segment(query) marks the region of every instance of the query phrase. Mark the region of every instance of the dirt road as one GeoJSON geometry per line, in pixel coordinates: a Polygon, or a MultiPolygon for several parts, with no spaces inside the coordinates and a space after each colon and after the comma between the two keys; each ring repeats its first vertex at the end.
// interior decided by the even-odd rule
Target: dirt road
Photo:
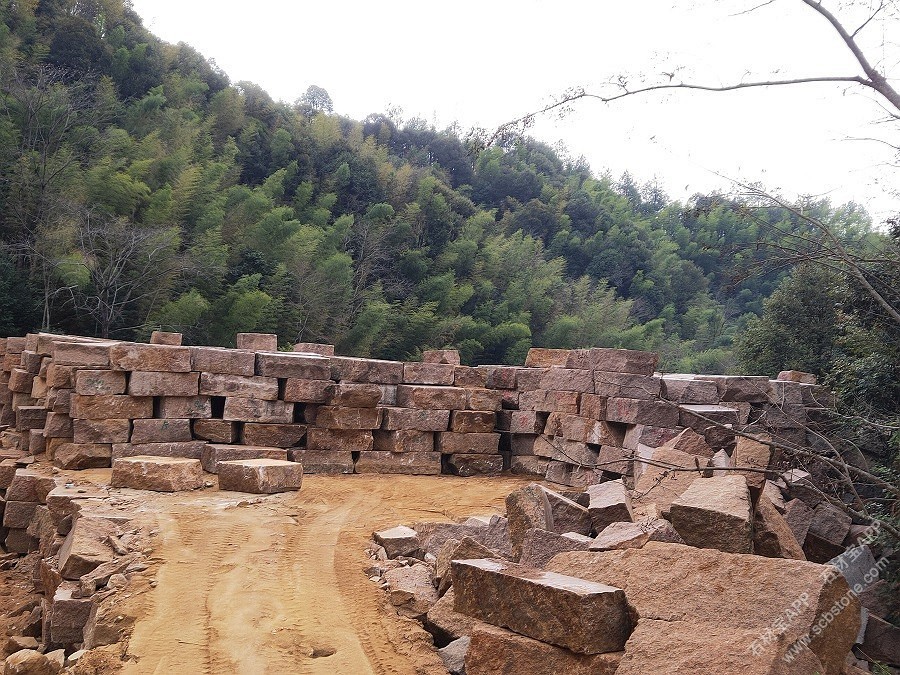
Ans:
{"type": "Polygon", "coordinates": [[[138,619],[127,650],[124,673],[156,674],[233,673],[387,674],[446,673],[430,645],[430,637],[418,625],[391,612],[381,591],[362,572],[368,561],[364,550],[373,530],[421,520],[444,520],[503,511],[503,497],[522,483],[513,479],[386,476],[307,476],[300,492],[262,498],[214,490],[152,497],[141,504],[142,520],[159,531],[152,543],[156,588],[133,598],[122,608],[138,619]]]}

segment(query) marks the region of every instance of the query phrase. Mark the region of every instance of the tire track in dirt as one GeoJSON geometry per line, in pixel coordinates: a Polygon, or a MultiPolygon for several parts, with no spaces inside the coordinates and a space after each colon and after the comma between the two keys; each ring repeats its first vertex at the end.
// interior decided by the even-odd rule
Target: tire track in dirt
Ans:
{"type": "Polygon", "coordinates": [[[366,544],[373,530],[420,520],[437,520],[503,509],[503,497],[521,483],[513,479],[469,480],[396,476],[308,476],[300,492],[260,498],[234,493],[209,491],[151,498],[141,505],[146,518],[154,520],[159,532],[153,543],[157,585],[152,592],[134,597],[126,612],[137,617],[123,672],[140,674],[221,673],[257,674],[296,673],[315,675],[412,675],[445,673],[425,631],[417,623],[397,616],[386,602],[384,594],[364,575],[366,544]]]}

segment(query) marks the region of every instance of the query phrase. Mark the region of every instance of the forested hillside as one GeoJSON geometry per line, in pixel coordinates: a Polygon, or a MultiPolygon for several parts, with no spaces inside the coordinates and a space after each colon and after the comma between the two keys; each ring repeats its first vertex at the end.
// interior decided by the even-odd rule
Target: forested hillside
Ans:
{"type": "MultiPolygon", "coordinates": [[[[667,371],[719,372],[736,367],[734,344],[789,270],[778,244],[812,232],[810,223],[791,210],[719,195],[698,195],[686,204],[671,201],[651,183],[592,174],[586,165],[534,140],[517,138],[486,146],[480,135],[374,114],[359,122],[334,113],[326,90],[313,86],[293,104],[274,101],[255,83],[235,82],[190,47],[158,41],[123,0],[22,0],[3,2],[0,12],[0,168],[0,239],[0,335],[41,328],[124,338],[144,337],[154,328],[182,331],[187,342],[229,345],[237,331],[277,332],[282,342],[334,342],[342,353],[399,359],[414,358],[421,349],[457,346],[465,363],[522,363],[528,347],[616,346],[660,350],[667,371]]],[[[877,238],[863,209],[812,201],[803,209],[849,239],[877,238]]],[[[744,360],[769,369],[793,365],[761,360],[751,344],[744,360]]]]}

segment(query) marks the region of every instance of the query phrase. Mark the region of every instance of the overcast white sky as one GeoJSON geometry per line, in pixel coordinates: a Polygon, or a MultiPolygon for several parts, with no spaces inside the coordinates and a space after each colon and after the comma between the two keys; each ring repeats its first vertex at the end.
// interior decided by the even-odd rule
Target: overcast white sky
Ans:
{"type": "MultiPolygon", "coordinates": [[[[132,0],[148,28],[168,42],[186,41],[225,70],[234,82],[247,79],[261,85],[276,99],[292,102],[314,83],[327,89],[339,113],[358,119],[399,105],[406,118],[421,116],[442,128],[453,122],[490,129],[539,107],[572,85],[594,88],[618,73],[657,75],[679,65],[689,66],[683,77],[716,84],[779,71],[779,76],[857,74],[858,69],[825,21],[797,0],[777,0],[750,14],[736,14],[760,2],[737,0],[677,3],[648,0],[638,2],[465,0],[443,3],[414,0],[315,2],[260,0],[251,3],[216,0],[132,0]]],[[[583,101],[565,119],[542,119],[530,133],[551,145],[562,140],[572,156],[585,155],[596,174],[608,169],[617,176],[627,169],[641,182],[657,178],[673,198],[685,199],[695,192],[730,188],[725,177],[760,182],[791,197],[801,194],[827,195],[835,202],[858,200],[879,218],[899,211],[900,201],[886,191],[897,183],[900,170],[883,166],[893,157],[887,146],[847,139],[886,133],[892,129],[871,125],[880,112],[871,95],[829,84],[717,94],[685,92],[635,97],[611,104],[583,101]]],[[[900,49],[885,43],[886,29],[873,22],[862,35],[866,46],[893,73],[899,73],[900,49]]]]}

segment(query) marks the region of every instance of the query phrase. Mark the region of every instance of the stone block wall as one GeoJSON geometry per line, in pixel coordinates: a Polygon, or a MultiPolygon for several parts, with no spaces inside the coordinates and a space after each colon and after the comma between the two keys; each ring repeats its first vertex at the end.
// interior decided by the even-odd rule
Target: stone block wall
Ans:
{"type": "Polygon", "coordinates": [[[299,344],[294,352],[275,352],[275,335],[241,334],[236,349],[182,345],[179,334],[156,333],[148,344],[39,333],[0,339],[0,458],[14,459],[43,453],[62,469],[108,467],[114,458],[147,455],[201,459],[207,471],[215,471],[217,461],[258,457],[283,458],[302,462],[305,472],[494,475],[505,469],[574,487],[590,485],[605,477],[634,474],[634,461],[690,428],[714,451],[733,446],[734,438],[726,426],[755,429],[790,442],[805,444],[810,410],[829,404],[828,392],[800,374],[785,373],[778,381],[765,377],[658,374],[656,354],[619,349],[531,350],[524,366],[462,366],[454,350],[426,351],[423,362],[399,362],[336,356],[331,345],[299,344]]]}

